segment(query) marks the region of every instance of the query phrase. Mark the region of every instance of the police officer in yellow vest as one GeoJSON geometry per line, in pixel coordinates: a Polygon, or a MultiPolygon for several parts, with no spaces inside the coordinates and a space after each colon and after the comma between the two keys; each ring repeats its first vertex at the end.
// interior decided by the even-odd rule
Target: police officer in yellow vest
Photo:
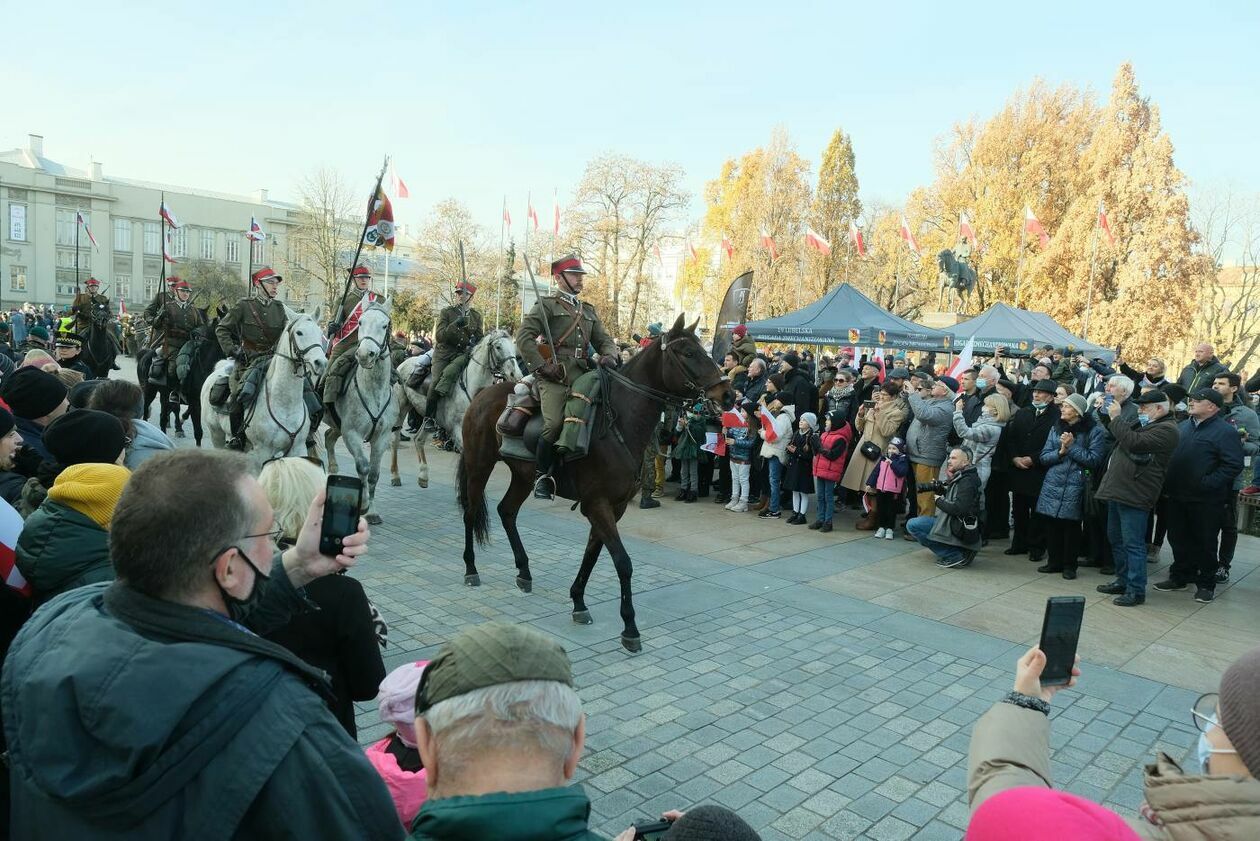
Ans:
{"type": "Polygon", "coordinates": [[[550,476],[554,460],[553,445],[562,430],[565,403],[573,381],[596,364],[589,353],[592,347],[598,356],[598,364],[616,368],[619,348],[606,332],[594,307],[579,300],[586,272],[578,257],[571,255],[552,262],[552,273],[557,285],[557,294],[541,296],[523,320],[515,338],[519,351],[537,377],[543,418],[543,433],[538,445],[537,457],[538,463],[534,494],[536,498],[551,499],[553,482],[550,476]],[[548,328],[556,346],[554,350],[546,344],[548,328]]]}
{"type": "Polygon", "coordinates": [[[215,335],[224,353],[237,360],[229,380],[232,402],[230,410],[231,436],[228,447],[232,449],[244,450],[243,430],[246,399],[241,399],[240,393],[242,384],[249,372],[258,366],[266,366],[287,325],[287,313],[283,303],[275,298],[283,278],[270,267],[264,266],[252,274],[251,281],[257,295],[240,299],[215,327],[215,335]]]}

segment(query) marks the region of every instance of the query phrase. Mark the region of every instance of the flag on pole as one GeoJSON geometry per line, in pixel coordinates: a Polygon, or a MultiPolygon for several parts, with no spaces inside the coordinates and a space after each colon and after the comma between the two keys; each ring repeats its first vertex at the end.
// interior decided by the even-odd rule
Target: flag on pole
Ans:
{"type": "Polygon", "coordinates": [[[764,440],[768,443],[772,443],[778,440],[778,435],[774,428],[774,419],[764,404],[759,404],[758,409],[758,416],[761,422],[765,435],[764,440]]]}
{"type": "Polygon", "coordinates": [[[866,248],[863,235],[857,223],[857,219],[851,219],[849,223],[849,238],[852,245],[859,257],[866,257],[866,248]]]}
{"type": "Polygon", "coordinates": [[[695,247],[692,241],[688,238],[686,242],[688,250],[692,259],[694,260],[698,260],[698,255],[695,247]]]}
{"type": "Polygon", "coordinates": [[[395,243],[395,231],[392,206],[383,188],[378,186],[377,191],[370,201],[368,213],[367,226],[363,241],[366,246],[381,247],[388,251],[392,251],[395,243]]]}
{"type": "Polygon", "coordinates": [[[831,247],[829,241],[811,227],[807,225],[805,235],[805,241],[806,245],[818,251],[825,256],[831,254],[831,247]]]}
{"type": "Polygon", "coordinates": [[[26,597],[31,596],[31,587],[22,575],[16,564],[15,550],[19,535],[23,527],[23,520],[16,510],[6,501],[0,498],[0,572],[6,585],[26,597]]]}
{"type": "Polygon", "coordinates": [[[389,165],[389,180],[391,192],[399,199],[409,198],[409,191],[406,184],[398,175],[395,170],[392,158],[389,165]]]}
{"type": "Polygon", "coordinates": [[[1115,238],[1111,229],[1105,209],[1104,203],[1100,201],[1098,216],[1098,224],[1105,233],[1110,245],[1115,246],[1115,238]]]}
{"type": "Polygon", "coordinates": [[[527,199],[527,219],[533,222],[533,227],[536,233],[539,226],[538,217],[536,212],[532,205],[532,199],[527,199]]]}
{"type": "Polygon", "coordinates": [[[82,225],[86,233],[94,248],[99,251],[98,245],[92,233],[87,221],[81,211],[76,211],[77,223],[82,225]]]}
{"type": "Polygon", "coordinates": [[[721,416],[721,425],[725,428],[747,428],[748,425],[742,413],[731,409],[726,409],[721,416]]]}
{"type": "Polygon", "coordinates": [[[956,379],[963,373],[971,368],[973,364],[974,344],[974,336],[970,337],[948,372],[948,375],[956,379]]]}
{"type": "Polygon", "coordinates": [[[503,221],[507,227],[510,234],[512,223],[511,216],[509,211],[505,203],[503,211],[503,221]]]}
{"type": "Polygon", "coordinates": [[[664,263],[662,254],[660,249],[659,244],[654,245],[654,254],[658,262],[663,269],[664,267],[664,263]]]}
{"type": "Polygon", "coordinates": [[[974,248],[977,243],[977,238],[973,227],[965,211],[961,211],[959,219],[959,236],[966,239],[974,248]]]}
{"type": "Polygon", "coordinates": [[[173,264],[177,262],[171,253],[171,234],[168,230],[163,245],[163,257],[165,262],[173,264]]]}
{"type": "Polygon", "coordinates": [[[250,241],[261,241],[265,239],[265,235],[255,217],[251,216],[250,226],[245,235],[250,241]]]}
{"type": "Polygon", "coordinates": [[[778,255],[776,243],[766,229],[762,227],[760,234],[760,239],[761,245],[769,251],[771,260],[777,259],[778,255]]]}
{"type": "Polygon", "coordinates": [[[1029,233],[1036,234],[1039,238],[1040,244],[1043,249],[1048,247],[1050,240],[1049,236],[1029,206],[1025,207],[1025,230],[1029,233]]]}
{"type": "Polygon", "coordinates": [[[120,298],[119,301],[119,317],[120,319],[127,314],[124,300],[120,298]]]}
{"type": "Polygon", "coordinates": [[[172,228],[179,228],[180,226],[167,204],[163,201],[160,205],[159,214],[160,218],[164,219],[172,228]]]}
{"type": "Polygon", "coordinates": [[[909,249],[916,257],[920,255],[920,250],[916,239],[904,214],[900,216],[900,237],[905,240],[909,249]]]}
{"type": "Polygon", "coordinates": [[[733,245],[731,240],[728,235],[724,234],[721,243],[722,250],[726,252],[728,260],[733,258],[733,245]]]}
{"type": "Polygon", "coordinates": [[[553,236],[559,237],[560,229],[560,206],[558,202],[558,190],[553,196],[553,236]]]}

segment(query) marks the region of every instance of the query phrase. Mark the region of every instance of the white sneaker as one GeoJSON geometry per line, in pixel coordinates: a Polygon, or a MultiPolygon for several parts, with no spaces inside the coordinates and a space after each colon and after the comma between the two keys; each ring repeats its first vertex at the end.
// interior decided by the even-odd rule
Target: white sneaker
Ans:
{"type": "Polygon", "coordinates": [[[877,539],[883,538],[885,536],[886,528],[879,528],[874,533],[873,537],[877,539]]]}
{"type": "Polygon", "coordinates": [[[884,539],[889,540],[893,540],[895,536],[894,529],[889,528],[885,530],[884,539]]]}
{"type": "Polygon", "coordinates": [[[748,511],[748,505],[746,501],[740,501],[738,505],[731,510],[737,513],[742,513],[748,511]]]}

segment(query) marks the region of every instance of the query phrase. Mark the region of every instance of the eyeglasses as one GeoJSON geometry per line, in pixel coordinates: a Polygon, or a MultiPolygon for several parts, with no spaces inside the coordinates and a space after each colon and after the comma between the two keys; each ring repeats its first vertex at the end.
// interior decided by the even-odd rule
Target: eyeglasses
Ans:
{"type": "Polygon", "coordinates": [[[241,539],[246,540],[264,537],[270,538],[273,544],[279,545],[279,542],[284,535],[284,530],[281,528],[276,528],[271,531],[243,536],[241,539]]]}
{"type": "Polygon", "coordinates": [[[1192,721],[1200,732],[1205,733],[1214,726],[1219,726],[1217,719],[1217,712],[1219,701],[1219,693],[1206,693],[1198,698],[1191,709],[1192,721]]]}

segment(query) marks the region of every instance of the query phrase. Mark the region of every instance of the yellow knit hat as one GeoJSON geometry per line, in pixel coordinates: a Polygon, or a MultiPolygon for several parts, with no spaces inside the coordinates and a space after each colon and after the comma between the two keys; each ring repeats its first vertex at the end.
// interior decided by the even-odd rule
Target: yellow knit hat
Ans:
{"type": "Polygon", "coordinates": [[[48,497],[87,516],[104,529],[108,529],[116,506],[122,494],[124,487],[130,476],[130,470],[119,465],[99,463],[82,463],[67,468],[60,473],[48,493],[48,497]]]}

